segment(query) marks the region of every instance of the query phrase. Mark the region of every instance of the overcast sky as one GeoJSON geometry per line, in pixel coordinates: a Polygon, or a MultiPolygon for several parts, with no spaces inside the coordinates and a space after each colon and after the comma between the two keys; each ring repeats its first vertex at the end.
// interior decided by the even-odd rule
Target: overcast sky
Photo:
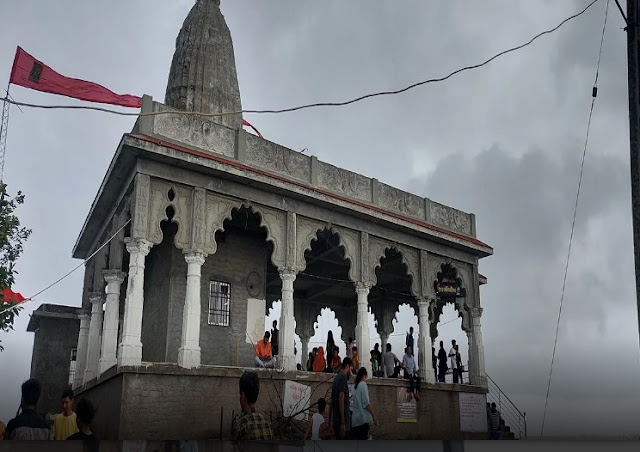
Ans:
{"type": "MultiPolygon", "coordinates": [[[[311,110],[276,116],[246,116],[266,138],[340,166],[476,214],[478,237],[495,248],[495,255],[482,261],[479,269],[489,280],[481,290],[487,372],[529,418],[529,436],[539,436],[581,157],[606,1],[601,0],[586,14],[530,46],[481,68],[398,96],[373,99],[349,107],[311,110]]],[[[476,2],[402,1],[222,0],[222,9],[233,36],[243,107],[250,109],[279,108],[320,101],[340,101],[378,90],[396,89],[423,79],[442,76],[459,67],[480,62],[499,51],[525,41],[586,6],[588,0],[515,2],[511,0],[476,2]]],[[[586,164],[545,429],[548,435],[601,434],[639,434],[640,374],[630,206],[626,42],[622,19],[612,1],[599,79],[599,89],[586,164]]],[[[122,133],[130,132],[134,119],[96,113],[12,108],[5,171],[9,191],[23,190],[27,203],[18,211],[23,225],[34,229],[20,261],[15,289],[29,297],[79,263],[69,256],[122,133]]],[[[8,78],[17,44],[64,75],[96,81],[118,92],[150,95],[162,102],[176,36],[194,0],[120,0],[107,2],[24,0],[0,3],[0,81],[8,78]]],[[[5,350],[0,356],[0,420],[9,421],[19,402],[19,385],[29,374],[33,334],[25,332],[29,313],[43,302],[80,306],[82,275],[80,271],[27,305],[11,333],[1,333],[5,350]]],[[[75,104],[70,100],[13,86],[12,95],[19,101],[49,104],[75,104]]],[[[396,332],[403,333],[415,319],[402,315],[396,332]]],[[[464,338],[457,321],[445,336],[464,338]]],[[[454,318],[448,310],[442,320],[454,318]]]]}

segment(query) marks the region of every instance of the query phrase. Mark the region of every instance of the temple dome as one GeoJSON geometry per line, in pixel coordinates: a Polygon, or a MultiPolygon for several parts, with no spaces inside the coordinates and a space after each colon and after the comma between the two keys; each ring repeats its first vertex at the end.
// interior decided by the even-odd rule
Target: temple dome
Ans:
{"type": "MultiPolygon", "coordinates": [[[[176,47],[170,71],[165,98],[165,104],[177,110],[206,113],[217,113],[238,111],[242,109],[232,41],[230,31],[220,10],[220,0],[197,0],[184,22],[176,41],[176,47]]],[[[242,114],[217,117],[212,117],[212,121],[235,129],[242,128],[242,114]]]]}

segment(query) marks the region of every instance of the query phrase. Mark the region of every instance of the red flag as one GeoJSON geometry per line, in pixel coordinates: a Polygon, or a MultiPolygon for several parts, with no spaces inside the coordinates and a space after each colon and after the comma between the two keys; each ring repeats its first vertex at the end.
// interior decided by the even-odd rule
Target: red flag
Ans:
{"type": "Polygon", "coordinates": [[[247,121],[243,119],[242,122],[244,126],[248,126],[249,127],[255,131],[259,137],[263,138],[262,134],[252,125],[247,121]]]}
{"type": "Polygon", "coordinates": [[[1,293],[3,300],[8,303],[13,303],[17,304],[22,303],[26,299],[19,293],[14,292],[10,289],[8,288],[4,288],[1,293]]]}
{"type": "Polygon", "coordinates": [[[86,81],[62,76],[18,47],[15,57],[10,79],[10,83],[47,93],[58,94],[86,101],[137,108],[141,108],[141,97],[117,94],[100,85],[86,81]]]}

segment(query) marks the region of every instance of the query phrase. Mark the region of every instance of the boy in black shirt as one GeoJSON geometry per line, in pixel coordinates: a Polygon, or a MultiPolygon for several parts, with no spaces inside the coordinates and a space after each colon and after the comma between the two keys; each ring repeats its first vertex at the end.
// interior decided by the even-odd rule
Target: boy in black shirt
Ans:
{"type": "Polygon", "coordinates": [[[95,409],[90,401],[86,399],[81,399],[76,406],[76,420],[79,431],[76,433],[68,437],[67,440],[84,440],[84,452],[98,452],[99,448],[99,440],[95,434],[91,430],[91,424],[95,414],[95,409]]]}

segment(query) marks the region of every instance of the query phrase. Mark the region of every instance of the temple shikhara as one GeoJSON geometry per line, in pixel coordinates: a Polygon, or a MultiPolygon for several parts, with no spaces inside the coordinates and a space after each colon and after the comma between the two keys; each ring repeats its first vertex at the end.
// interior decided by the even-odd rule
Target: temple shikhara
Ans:
{"type": "MultiPolygon", "coordinates": [[[[144,95],[141,112],[131,132],[122,137],[73,250],[73,258],[87,259],[81,308],[43,306],[35,312],[29,329],[44,337],[35,339],[32,375],[47,383],[46,362],[59,354],[66,364],[72,352],[76,370],[70,381],[78,397],[89,397],[98,408],[94,429],[105,439],[212,439],[229,437],[233,413],[238,413],[238,378],[247,367],[258,371],[261,384],[258,408],[272,417],[282,415],[282,397],[291,382],[313,389],[312,403],[330,388],[331,374],[296,370],[296,364],[306,360],[322,308],[332,308],[342,329],[342,340],[352,336],[360,349],[361,361],[371,376],[369,314],[373,313],[384,352],[398,307],[407,303],[419,317],[416,346],[422,384],[421,401],[412,403],[415,414],[399,415],[399,396],[409,383],[404,379],[371,378],[368,382],[381,424],[372,431],[376,439],[484,439],[478,409],[484,417],[487,388],[481,327],[480,286],[487,282],[478,272],[478,261],[494,251],[476,237],[475,216],[294,151],[245,131],[232,39],[218,0],[198,0],[188,15],[178,36],[163,104],[144,95]],[[468,381],[464,384],[436,383],[431,358],[441,312],[448,302],[454,305],[468,339],[468,381]],[[281,301],[279,353],[275,369],[257,369],[254,364],[254,348],[265,332],[265,316],[275,301],[281,301]],[[302,349],[294,353],[294,335],[302,340],[302,349]],[[40,340],[57,344],[41,350],[40,340]]],[[[403,350],[393,350],[401,360],[403,350]]]]}

